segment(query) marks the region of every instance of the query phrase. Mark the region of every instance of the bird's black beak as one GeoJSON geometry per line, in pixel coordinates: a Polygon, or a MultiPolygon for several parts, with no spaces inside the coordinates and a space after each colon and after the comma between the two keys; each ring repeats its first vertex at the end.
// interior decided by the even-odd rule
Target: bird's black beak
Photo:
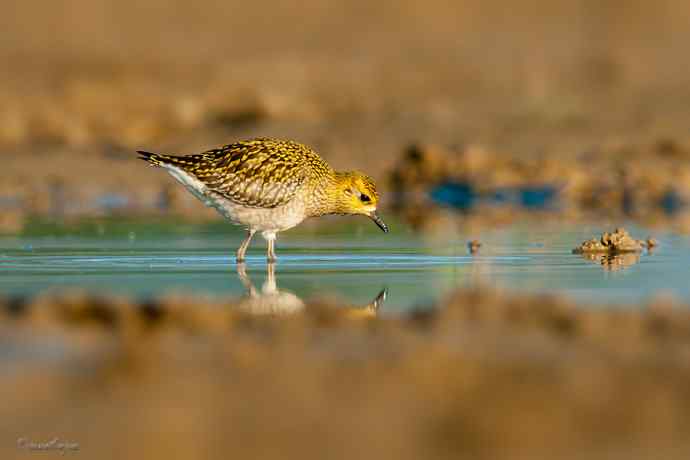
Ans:
{"type": "Polygon", "coordinates": [[[383,232],[388,233],[389,229],[388,227],[377,213],[376,211],[372,211],[369,215],[369,216],[383,232]]]}
{"type": "Polygon", "coordinates": [[[375,310],[373,311],[377,311],[381,305],[385,302],[388,295],[388,289],[384,288],[377,296],[373,301],[371,305],[371,307],[375,310]]]}

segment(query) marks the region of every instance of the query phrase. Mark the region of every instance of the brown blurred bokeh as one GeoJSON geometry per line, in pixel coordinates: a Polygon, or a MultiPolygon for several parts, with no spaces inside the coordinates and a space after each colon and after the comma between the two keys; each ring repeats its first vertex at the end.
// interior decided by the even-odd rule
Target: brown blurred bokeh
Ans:
{"type": "Polygon", "coordinates": [[[0,387],[4,400],[0,408],[0,457],[11,459],[43,454],[58,457],[59,451],[35,452],[17,439],[46,444],[53,439],[78,445],[79,451],[66,450],[65,455],[92,458],[320,459],[324,458],[433,459],[684,459],[689,455],[690,375],[687,363],[690,328],[688,307],[662,300],[618,310],[578,305],[552,297],[514,295],[481,289],[457,292],[429,310],[401,318],[351,318],[346,309],[308,301],[305,313],[291,316],[251,316],[230,299],[208,303],[196,298],[169,298],[140,305],[127,300],[79,296],[43,296],[34,300],[0,299],[0,332],[6,357],[0,387]]]}
{"type": "MultiPolygon", "coordinates": [[[[308,1],[295,4],[282,2],[148,1],[77,0],[48,2],[2,2],[0,21],[0,151],[2,155],[2,193],[8,213],[85,214],[108,211],[94,197],[126,189],[121,212],[155,208],[170,179],[131,161],[134,148],[186,153],[256,135],[294,138],[314,146],[335,166],[365,168],[386,187],[389,170],[412,140],[449,147],[479,144],[499,157],[546,158],[567,162],[587,151],[596,158],[621,149],[664,142],[687,147],[690,118],[690,65],[685,47],[690,40],[690,5],[679,0],[641,1],[502,2],[498,1],[308,1]],[[50,203],[57,186],[68,208],[50,203]]],[[[172,211],[202,208],[185,200],[172,211]]],[[[13,221],[4,216],[6,229],[13,221]]]]}

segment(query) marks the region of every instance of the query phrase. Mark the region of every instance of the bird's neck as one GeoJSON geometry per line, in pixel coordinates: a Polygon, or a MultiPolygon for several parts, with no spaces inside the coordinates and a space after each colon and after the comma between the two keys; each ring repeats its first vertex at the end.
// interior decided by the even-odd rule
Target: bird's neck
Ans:
{"type": "Polygon", "coordinates": [[[348,214],[348,204],[344,192],[351,179],[351,172],[332,171],[331,173],[319,179],[314,189],[314,196],[313,205],[309,207],[308,211],[310,216],[314,217],[329,214],[348,214]]]}

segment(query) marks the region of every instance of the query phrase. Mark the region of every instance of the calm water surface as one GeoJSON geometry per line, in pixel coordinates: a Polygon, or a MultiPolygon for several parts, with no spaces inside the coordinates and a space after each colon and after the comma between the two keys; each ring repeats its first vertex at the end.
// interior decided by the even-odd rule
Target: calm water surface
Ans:
{"type": "MultiPolygon", "coordinates": [[[[335,226],[327,231],[296,230],[283,234],[278,246],[279,261],[275,268],[277,287],[304,299],[316,296],[334,296],[355,305],[368,303],[385,287],[389,295],[381,311],[393,312],[426,305],[458,286],[482,285],[523,291],[563,293],[581,300],[603,303],[618,303],[639,301],[663,291],[690,302],[689,264],[690,260],[690,238],[683,236],[654,232],[661,245],[654,253],[606,260],[599,258],[591,260],[569,253],[574,246],[605,229],[595,226],[550,226],[538,228],[522,225],[500,230],[455,236],[451,239],[423,238],[404,229],[385,235],[365,223],[335,226]],[[466,241],[479,238],[483,245],[478,255],[468,255],[466,241]]],[[[0,292],[5,294],[36,293],[49,289],[84,288],[93,291],[148,296],[171,291],[204,295],[243,295],[247,289],[238,276],[233,254],[243,235],[228,225],[181,225],[100,222],[64,228],[40,227],[25,235],[0,237],[0,292]]],[[[256,237],[248,255],[247,274],[259,291],[266,278],[265,242],[256,237]]],[[[646,237],[650,232],[639,227],[627,226],[634,237],[646,237]]]]}

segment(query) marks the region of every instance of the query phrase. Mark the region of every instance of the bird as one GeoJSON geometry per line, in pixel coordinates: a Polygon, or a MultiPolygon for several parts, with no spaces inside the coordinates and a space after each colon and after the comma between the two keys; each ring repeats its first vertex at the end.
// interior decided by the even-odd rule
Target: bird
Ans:
{"type": "MultiPolygon", "coordinates": [[[[268,263],[266,267],[266,279],[260,291],[256,289],[246,271],[246,264],[237,264],[237,274],[246,291],[246,295],[237,301],[237,307],[241,310],[256,315],[290,315],[304,311],[306,304],[300,297],[290,291],[278,288],[275,271],[275,263],[268,263]]],[[[372,301],[364,305],[357,305],[347,304],[340,310],[346,318],[368,318],[377,316],[379,308],[384,304],[388,295],[388,288],[383,288],[372,301]]]]}
{"type": "Polygon", "coordinates": [[[262,137],[240,141],[196,154],[180,156],[138,151],[139,158],[154,166],[163,168],[204,204],[216,209],[221,215],[233,223],[245,227],[247,236],[236,251],[236,263],[245,263],[246,252],[255,233],[259,231],[267,242],[267,261],[276,262],[275,243],[278,233],[294,227],[307,218],[330,214],[367,216],[384,232],[389,232],[389,228],[377,212],[379,197],[374,179],[359,171],[336,171],[313,149],[297,141],[262,137]]]}

